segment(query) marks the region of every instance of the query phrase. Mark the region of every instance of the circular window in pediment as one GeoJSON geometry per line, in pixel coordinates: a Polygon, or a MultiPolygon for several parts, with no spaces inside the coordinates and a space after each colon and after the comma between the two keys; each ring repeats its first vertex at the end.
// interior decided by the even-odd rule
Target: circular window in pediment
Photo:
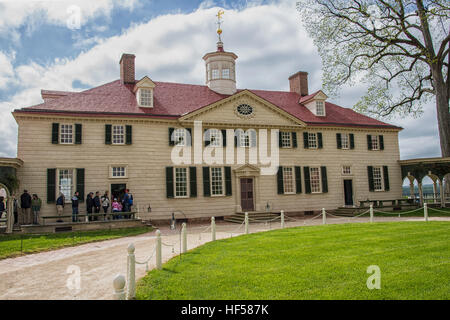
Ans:
{"type": "Polygon", "coordinates": [[[237,111],[239,115],[246,117],[251,116],[253,113],[254,112],[253,107],[247,104],[241,104],[237,107],[236,111],[237,111]]]}

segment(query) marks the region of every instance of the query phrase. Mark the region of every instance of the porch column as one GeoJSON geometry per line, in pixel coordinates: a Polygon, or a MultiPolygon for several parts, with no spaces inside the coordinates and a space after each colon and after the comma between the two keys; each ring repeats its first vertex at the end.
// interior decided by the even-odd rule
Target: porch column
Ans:
{"type": "Polygon", "coordinates": [[[437,179],[433,180],[433,202],[436,203],[437,203],[437,179]]]}
{"type": "Polygon", "coordinates": [[[13,205],[13,197],[9,196],[7,198],[7,216],[6,229],[6,233],[12,233],[13,229],[14,222],[13,205]]]}
{"type": "Polygon", "coordinates": [[[410,178],[410,193],[411,199],[415,199],[415,191],[414,184],[414,180],[411,180],[410,178]]]}
{"type": "Polygon", "coordinates": [[[444,178],[440,179],[440,194],[441,208],[445,208],[445,193],[444,182],[444,178]]]}
{"type": "Polygon", "coordinates": [[[420,206],[423,206],[424,202],[423,192],[422,187],[422,182],[418,182],[419,199],[420,206]]]}

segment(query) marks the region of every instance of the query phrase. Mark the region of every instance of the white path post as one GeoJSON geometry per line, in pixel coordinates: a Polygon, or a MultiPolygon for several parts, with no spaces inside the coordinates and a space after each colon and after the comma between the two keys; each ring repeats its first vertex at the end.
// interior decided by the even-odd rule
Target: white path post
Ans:
{"type": "Polygon", "coordinates": [[[215,217],[212,217],[211,220],[211,229],[212,237],[212,241],[215,241],[216,239],[216,232],[215,217]]]}
{"type": "Polygon", "coordinates": [[[115,300],[125,300],[126,298],[125,288],[126,282],[125,277],[122,275],[118,274],[114,279],[113,282],[114,291],[113,298],[115,300]]]}
{"type": "Polygon", "coordinates": [[[284,210],[281,210],[280,216],[281,222],[281,228],[284,228],[285,226],[284,214],[284,210]]]}
{"type": "Polygon", "coordinates": [[[248,212],[245,212],[245,234],[249,234],[249,223],[248,212]]]}
{"type": "Polygon", "coordinates": [[[374,213],[373,208],[373,204],[370,204],[370,210],[369,208],[370,214],[370,223],[373,223],[373,215],[374,213]]]}
{"type": "Polygon", "coordinates": [[[326,215],[325,208],[322,208],[322,212],[323,224],[326,224],[326,215]]]}
{"type": "Polygon", "coordinates": [[[428,221],[428,209],[426,201],[424,204],[424,217],[425,221],[428,221]]]}
{"type": "Polygon", "coordinates": [[[130,243],[127,249],[128,253],[127,278],[128,276],[127,296],[127,300],[133,299],[135,296],[135,253],[134,255],[135,249],[133,243],[130,243]]]}
{"type": "Polygon", "coordinates": [[[156,233],[156,267],[159,271],[160,270],[162,269],[162,247],[161,234],[160,230],[157,230],[156,233]]]}
{"type": "Polygon", "coordinates": [[[182,226],[182,253],[188,252],[187,251],[187,238],[186,223],[183,223],[182,226]]]}

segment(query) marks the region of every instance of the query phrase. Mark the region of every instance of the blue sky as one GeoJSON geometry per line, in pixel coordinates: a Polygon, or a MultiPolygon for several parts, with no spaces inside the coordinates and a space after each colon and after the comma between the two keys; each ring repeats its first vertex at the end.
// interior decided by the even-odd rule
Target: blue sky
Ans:
{"type": "MultiPolygon", "coordinates": [[[[0,136],[3,142],[0,151],[0,156],[16,157],[17,126],[11,114],[11,110],[42,102],[39,89],[70,90],[80,90],[99,85],[117,79],[119,75],[118,64],[121,52],[136,53],[136,74],[138,78],[147,75],[156,80],[203,84],[204,68],[202,58],[203,54],[214,49],[216,40],[215,27],[215,14],[219,8],[225,8],[223,38],[226,50],[233,51],[238,54],[237,69],[238,88],[288,90],[288,76],[300,70],[308,71],[310,76],[310,91],[320,89],[322,75],[320,58],[312,41],[303,30],[301,19],[295,9],[295,1],[241,1],[123,0],[64,0],[42,1],[0,0],[0,136]],[[80,10],[80,29],[68,28],[74,16],[73,5],[80,10]]],[[[435,108],[432,102],[425,106],[423,115],[419,118],[388,119],[389,122],[406,128],[400,134],[401,158],[440,156],[440,152],[435,108]]],[[[364,92],[365,87],[357,86],[342,89],[340,96],[330,99],[343,107],[352,107],[364,92]]]]}

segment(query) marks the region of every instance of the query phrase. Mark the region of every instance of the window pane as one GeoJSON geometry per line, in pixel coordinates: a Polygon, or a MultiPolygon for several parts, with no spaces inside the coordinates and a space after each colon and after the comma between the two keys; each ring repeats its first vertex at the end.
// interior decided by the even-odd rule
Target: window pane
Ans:
{"type": "Polygon", "coordinates": [[[222,168],[211,168],[211,194],[214,195],[223,195],[223,185],[222,172],[222,168]]]}
{"type": "Polygon", "coordinates": [[[240,134],[240,147],[248,147],[250,146],[250,142],[249,135],[248,133],[242,131],[240,134]]]}
{"type": "Polygon", "coordinates": [[[317,101],[316,104],[316,111],[317,115],[321,116],[325,115],[324,102],[322,101],[317,101]]]}
{"type": "Polygon", "coordinates": [[[379,148],[378,137],[377,135],[373,135],[371,136],[372,144],[372,150],[378,150],[379,148]]]}
{"type": "Polygon", "coordinates": [[[219,77],[219,70],[217,69],[213,69],[212,72],[212,79],[218,79],[219,77]]]}
{"type": "Polygon", "coordinates": [[[349,135],[347,134],[341,134],[341,141],[342,149],[349,149],[349,135]]]}
{"type": "Polygon", "coordinates": [[[381,168],[379,167],[375,167],[374,166],[373,171],[374,191],[381,191],[383,190],[382,185],[382,179],[381,168]]]}
{"type": "Polygon", "coordinates": [[[351,173],[351,167],[349,166],[343,166],[342,171],[343,174],[346,175],[350,175],[351,173]]]}
{"type": "Polygon", "coordinates": [[[174,141],[175,145],[180,146],[185,146],[186,144],[186,129],[176,129],[174,132],[174,141]]]}
{"type": "Polygon", "coordinates": [[[229,79],[230,77],[230,70],[228,69],[222,69],[222,78],[225,79],[229,79]]]}
{"type": "Polygon", "coordinates": [[[72,192],[73,188],[73,170],[71,169],[60,169],[59,172],[59,191],[63,194],[64,194],[66,200],[71,199],[72,192]]]}
{"type": "Polygon", "coordinates": [[[125,167],[113,167],[112,170],[112,176],[115,177],[125,177],[125,167]]]}
{"type": "Polygon", "coordinates": [[[210,142],[210,146],[217,147],[221,147],[222,145],[222,135],[220,130],[216,129],[209,129],[210,142]]]}
{"type": "Polygon", "coordinates": [[[72,125],[62,124],[60,127],[60,143],[63,144],[69,144],[73,143],[73,127],[72,125]]]}
{"type": "Polygon", "coordinates": [[[175,168],[175,196],[178,197],[186,197],[187,195],[187,168],[175,168]]]}
{"type": "Polygon", "coordinates": [[[293,171],[291,167],[283,167],[283,179],[284,189],[284,193],[294,193],[294,192],[293,171]]]}
{"type": "Polygon", "coordinates": [[[119,125],[115,125],[114,127],[113,125],[113,144],[124,144],[125,140],[125,133],[124,126],[119,125]]]}
{"type": "Polygon", "coordinates": [[[140,105],[147,106],[152,106],[152,93],[151,89],[139,89],[140,91],[140,105]]]}
{"type": "Polygon", "coordinates": [[[319,168],[315,167],[317,168],[310,168],[310,178],[311,192],[314,193],[319,193],[321,192],[320,177],[320,172],[319,168]]]}
{"type": "Polygon", "coordinates": [[[291,147],[291,132],[281,132],[282,143],[282,147],[291,147]]]}
{"type": "Polygon", "coordinates": [[[317,148],[317,137],[316,133],[308,133],[308,140],[309,148],[317,148]]]}

